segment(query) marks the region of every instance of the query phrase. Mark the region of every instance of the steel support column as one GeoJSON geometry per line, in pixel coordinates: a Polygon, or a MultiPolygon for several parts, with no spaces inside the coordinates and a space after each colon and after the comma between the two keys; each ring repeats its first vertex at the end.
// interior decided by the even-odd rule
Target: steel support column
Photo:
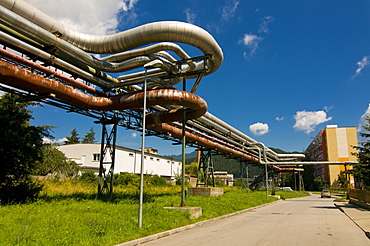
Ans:
{"type": "Polygon", "coordinates": [[[244,189],[248,188],[249,190],[248,175],[248,163],[244,161],[240,161],[241,174],[240,179],[241,177],[241,188],[244,189]],[[246,181],[245,182],[244,177],[246,177],[246,181]]]}
{"type": "Polygon", "coordinates": [[[208,187],[208,184],[210,180],[214,188],[215,186],[214,169],[213,165],[212,154],[212,150],[206,149],[200,149],[201,154],[200,158],[200,162],[198,168],[198,172],[197,187],[203,185],[204,187],[208,187]]]}
{"type": "Polygon", "coordinates": [[[274,170],[271,170],[271,195],[276,195],[275,182],[276,176],[274,170]]]}
{"type": "Polygon", "coordinates": [[[116,139],[117,131],[117,127],[118,119],[109,119],[103,118],[98,121],[94,122],[102,124],[102,133],[101,144],[100,157],[99,174],[98,193],[98,197],[104,194],[108,194],[112,197],[113,189],[113,180],[115,160],[116,139]],[[105,167],[109,167],[107,172],[105,167]],[[108,127],[112,125],[112,127],[108,127]]]}
{"type": "MultiPolygon", "coordinates": [[[[182,141],[181,139],[182,145],[182,158],[181,185],[181,201],[180,206],[182,207],[186,206],[185,201],[185,197],[186,193],[185,188],[185,175],[186,155],[186,112],[184,107],[182,115],[182,141]]],[[[184,77],[183,80],[183,91],[186,91],[186,77],[184,77]]]]}

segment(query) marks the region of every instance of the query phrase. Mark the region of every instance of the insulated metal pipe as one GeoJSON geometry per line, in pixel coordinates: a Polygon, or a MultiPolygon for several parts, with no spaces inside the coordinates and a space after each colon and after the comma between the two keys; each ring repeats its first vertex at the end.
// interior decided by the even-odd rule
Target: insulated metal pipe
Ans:
{"type": "MultiPolygon", "coordinates": [[[[114,62],[118,62],[126,60],[134,57],[141,56],[147,56],[155,54],[163,56],[168,57],[172,60],[172,62],[176,61],[166,52],[163,51],[165,50],[172,51],[176,53],[181,59],[190,59],[191,57],[178,45],[173,43],[167,42],[161,42],[163,43],[156,44],[146,47],[128,51],[108,56],[102,58],[101,60],[103,61],[114,62]]],[[[189,67],[187,68],[185,67],[181,70],[183,71],[187,69],[192,70],[196,67],[196,63],[192,61],[188,62],[189,67]]]]}
{"type": "MultiPolygon", "coordinates": [[[[242,141],[246,143],[246,145],[252,145],[258,143],[257,141],[243,133],[211,114],[211,113],[207,112],[205,115],[197,119],[197,121],[203,122],[208,125],[212,124],[215,129],[219,130],[225,134],[226,134],[237,139],[237,140],[242,141]]],[[[267,155],[273,158],[278,161],[282,158],[303,158],[306,156],[302,154],[278,154],[271,150],[271,149],[264,147],[266,151],[266,155],[267,155]]]]}
{"type": "MultiPolygon", "coordinates": [[[[49,79],[44,78],[4,61],[0,60],[0,78],[2,82],[11,86],[28,91],[40,93],[54,93],[58,99],[66,103],[85,109],[92,109],[105,111],[116,110],[135,109],[142,108],[144,95],[143,91],[108,97],[99,97],[88,95],[65,85],[49,79]]],[[[195,117],[199,117],[207,111],[207,103],[199,97],[193,94],[173,89],[159,89],[147,91],[147,106],[150,107],[156,105],[181,105],[185,107],[186,114],[188,119],[192,119],[195,117]]],[[[148,123],[157,122],[162,122],[179,121],[182,117],[182,109],[170,112],[162,112],[159,114],[148,114],[148,123]]]]}
{"type": "MultiPolygon", "coordinates": [[[[258,159],[240,151],[235,150],[231,148],[220,144],[214,141],[210,140],[204,138],[191,133],[187,131],[185,134],[186,134],[186,138],[188,142],[193,142],[200,146],[210,149],[213,149],[219,152],[227,154],[230,154],[235,157],[240,158],[251,161],[257,163],[258,163],[258,159]]],[[[182,130],[176,127],[172,126],[168,124],[163,123],[161,124],[148,125],[147,128],[158,132],[169,133],[174,137],[180,139],[181,139],[182,135],[182,130]]]]}
{"type": "MultiPolygon", "coordinates": [[[[119,80],[107,77],[99,78],[103,71],[115,72],[128,71],[141,67],[149,61],[158,58],[171,66],[167,70],[158,68],[147,71],[149,88],[161,84],[175,84],[182,80],[181,76],[171,78],[165,77],[172,73],[177,74],[171,63],[177,64],[177,60],[165,51],[171,51],[181,58],[187,60],[190,56],[178,45],[171,42],[188,44],[199,49],[205,55],[210,55],[206,65],[202,62],[194,62],[190,60],[180,66],[181,72],[206,70],[204,75],[212,73],[218,69],[222,62],[223,58],[222,50],[212,36],[203,29],[187,23],[165,21],[147,24],[113,35],[98,36],[79,33],[65,26],[21,0],[1,0],[0,5],[0,20],[19,32],[18,39],[23,33],[32,41],[33,45],[45,44],[59,48],[56,53],[50,54],[6,34],[2,33],[0,37],[10,43],[14,43],[20,48],[32,53],[84,78],[103,88],[111,88],[123,86],[127,89],[137,90],[139,88],[136,84],[144,82],[144,72],[125,74],[118,78],[126,80],[121,83],[111,83],[119,80]],[[98,59],[85,52],[101,54],[114,54],[102,59],[98,59]],[[89,71],[84,70],[81,66],[87,67],[89,71]]],[[[245,146],[253,146],[258,142],[214,116],[206,112],[207,106],[205,102],[192,94],[174,90],[162,89],[148,91],[148,100],[153,95],[151,107],[156,107],[158,103],[175,109],[150,114],[148,118],[148,125],[157,125],[163,122],[179,121],[184,111],[187,119],[199,118],[194,123],[201,125],[212,126],[213,136],[221,136],[228,143],[223,147],[230,148],[240,156],[244,154],[245,146]],[[186,109],[176,108],[176,105],[186,106],[186,109]]],[[[50,89],[58,92],[59,99],[80,107],[101,110],[122,109],[140,107],[143,96],[141,91],[114,97],[92,97],[77,91],[70,91],[70,87],[56,84],[43,78],[36,82],[36,78],[24,71],[20,71],[17,75],[8,70],[1,68],[4,74],[0,76],[9,84],[24,89],[41,93],[50,93],[50,89]]],[[[280,161],[289,158],[303,158],[303,154],[278,154],[262,145],[261,150],[270,161],[280,161]]],[[[194,78],[199,75],[187,75],[187,78],[194,78]]],[[[212,145],[216,150],[219,146],[212,145]]],[[[73,80],[68,82],[73,84],[73,80]]]]}
{"type": "Polygon", "coordinates": [[[113,63],[102,61],[87,53],[78,47],[70,43],[65,41],[57,36],[41,28],[37,25],[20,16],[9,10],[1,6],[0,7],[0,20],[10,26],[16,31],[21,32],[25,34],[29,37],[41,43],[49,46],[56,47],[62,51],[70,56],[67,61],[73,63],[74,60],[82,61],[87,65],[99,70],[109,72],[122,72],[127,71],[141,67],[145,64],[151,60],[145,56],[136,57],[117,63],[113,63]]]}
{"type": "Polygon", "coordinates": [[[29,60],[25,58],[18,56],[11,52],[7,51],[4,49],[0,49],[0,55],[8,58],[19,63],[26,65],[45,73],[48,75],[53,75],[57,77],[71,85],[75,87],[83,90],[94,95],[96,95],[106,97],[109,95],[101,91],[91,87],[83,83],[66,76],[48,68],[40,65],[29,60]]]}
{"type": "MultiPolygon", "coordinates": [[[[205,30],[194,25],[187,23],[172,21],[165,21],[146,24],[123,32],[111,35],[99,36],[80,33],[69,28],[58,22],[46,14],[23,1],[17,0],[3,0],[0,4],[6,8],[32,22],[51,33],[56,33],[64,40],[88,52],[103,54],[110,54],[130,50],[153,43],[160,42],[177,42],[191,45],[201,50],[203,54],[211,54],[212,56],[208,62],[208,69],[207,74],[212,73],[218,69],[222,63],[223,57],[222,50],[212,36],[205,30]]],[[[203,67],[202,61],[196,67],[203,67]]]]}
{"type": "Polygon", "coordinates": [[[11,45],[34,55],[50,62],[64,69],[84,78],[94,84],[106,88],[112,88],[121,86],[120,81],[111,77],[108,75],[100,72],[98,77],[96,71],[91,71],[95,69],[90,69],[90,72],[94,73],[90,73],[67,62],[37,48],[11,36],[1,31],[0,32],[0,40],[7,43],[11,44],[11,45]],[[102,79],[106,77],[106,80],[102,79]]]}

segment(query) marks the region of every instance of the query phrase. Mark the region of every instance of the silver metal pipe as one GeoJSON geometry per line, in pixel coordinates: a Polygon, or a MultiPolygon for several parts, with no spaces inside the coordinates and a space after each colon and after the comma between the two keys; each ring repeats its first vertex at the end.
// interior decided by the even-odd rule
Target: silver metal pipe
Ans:
{"type": "Polygon", "coordinates": [[[116,63],[112,63],[100,60],[89,54],[77,47],[69,43],[49,32],[41,28],[35,24],[1,6],[0,7],[0,20],[8,25],[12,26],[13,29],[19,32],[25,33],[29,37],[39,42],[50,46],[54,46],[58,48],[71,57],[66,61],[73,63],[74,59],[75,60],[81,61],[90,66],[100,71],[113,72],[117,73],[131,70],[142,67],[146,63],[151,61],[150,57],[144,56],[136,57],[120,62],[116,63]]]}
{"type": "Polygon", "coordinates": [[[308,161],[302,162],[298,161],[296,162],[268,162],[268,164],[280,166],[289,165],[344,165],[348,164],[352,165],[354,164],[358,164],[358,162],[352,161],[347,161],[343,162],[337,161],[308,161]]]}
{"type": "MultiPolygon", "coordinates": [[[[203,122],[208,122],[205,124],[209,124],[209,122],[213,122],[214,125],[216,125],[215,128],[225,133],[226,134],[230,134],[232,138],[233,137],[244,142],[248,145],[258,143],[257,141],[236,129],[220,119],[208,112],[205,115],[197,119],[198,121],[203,122]]],[[[266,147],[264,147],[266,151],[266,155],[267,155],[277,160],[279,160],[282,158],[303,158],[306,156],[303,154],[278,154],[270,149],[266,147]]]]}
{"type": "Polygon", "coordinates": [[[56,65],[61,67],[77,75],[78,75],[96,85],[104,87],[110,87],[107,85],[111,85],[112,87],[117,84],[112,81],[106,81],[98,77],[79,68],[70,64],[65,61],[53,56],[48,53],[37,48],[24,42],[9,35],[1,31],[0,32],[0,40],[9,43],[18,48],[26,51],[43,59],[51,61],[56,65]]]}
{"type": "MultiPolygon", "coordinates": [[[[54,64],[85,79],[94,84],[104,88],[115,88],[132,84],[138,84],[143,82],[144,78],[137,79],[135,80],[131,80],[130,83],[120,82],[106,74],[100,73],[108,79],[105,80],[93,74],[96,72],[90,73],[69,63],[50,54],[35,47],[24,42],[5,33],[0,30],[0,39],[1,41],[9,43],[15,47],[26,51],[34,55],[46,60],[50,61],[54,64]]],[[[147,80],[150,82],[160,83],[159,79],[154,77],[149,77],[147,80]]]]}
{"type": "MultiPolygon", "coordinates": [[[[147,55],[151,55],[157,52],[162,52],[161,54],[166,56],[170,55],[164,50],[172,51],[176,54],[182,59],[190,59],[191,57],[178,45],[173,43],[167,42],[164,42],[160,43],[145,47],[116,54],[104,57],[101,59],[102,61],[113,62],[119,62],[135,57],[147,55]]],[[[192,61],[188,61],[188,71],[192,70],[196,67],[196,63],[192,61]]],[[[176,61],[177,60],[173,59],[172,62],[176,61]]],[[[185,67],[184,70],[186,69],[185,67]]]]}
{"type": "MultiPolygon", "coordinates": [[[[222,50],[212,36],[202,28],[186,23],[170,21],[152,23],[140,26],[117,34],[100,36],[79,33],[65,26],[28,4],[20,0],[1,0],[0,5],[0,19],[16,30],[27,35],[31,39],[45,44],[57,47],[65,54],[64,61],[58,58],[53,57],[55,63],[65,69],[81,76],[100,86],[111,88],[121,86],[135,90],[139,87],[135,84],[144,83],[144,71],[132,73],[120,76],[119,80],[123,79],[123,83],[116,83],[108,82],[76,66],[73,62],[77,60],[95,69],[92,73],[103,71],[112,72],[130,71],[140,67],[159,56],[166,62],[175,64],[177,60],[165,51],[171,51],[184,60],[191,58],[181,47],[173,42],[188,44],[199,49],[205,55],[210,54],[206,75],[212,73],[218,69],[222,62],[223,58],[222,50]],[[85,52],[101,54],[114,54],[101,59],[100,60],[85,52]]],[[[201,123],[214,128],[213,135],[243,149],[248,146],[261,145],[257,141],[209,113],[196,120],[201,123]]],[[[164,80],[160,78],[172,72],[170,68],[165,71],[159,68],[155,68],[146,71],[148,76],[149,87],[159,84],[175,84],[182,80],[180,76],[171,80],[164,80]]],[[[286,160],[286,158],[303,158],[304,154],[278,154],[263,145],[258,151],[263,151],[265,160],[286,160]]],[[[204,69],[204,62],[194,62],[190,60],[180,66],[182,71],[195,71],[204,69]]],[[[30,45],[27,51],[33,50],[37,55],[46,59],[52,59],[51,55],[30,45]]]]}
{"type": "MultiPolygon", "coordinates": [[[[201,50],[203,54],[210,54],[212,55],[208,62],[209,69],[206,74],[211,74],[219,68],[222,63],[223,57],[222,50],[214,39],[208,32],[201,28],[188,23],[172,21],[166,21],[146,24],[117,34],[101,36],[85,34],[75,31],[65,26],[44,13],[23,1],[19,0],[2,0],[0,4],[15,13],[25,18],[51,33],[56,33],[64,40],[85,51],[100,54],[110,54],[130,50],[153,43],[162,42],[177,42],[191,45],[201,50]]],[[[196,68],[203,66],[197,66],[196,68]]]]}

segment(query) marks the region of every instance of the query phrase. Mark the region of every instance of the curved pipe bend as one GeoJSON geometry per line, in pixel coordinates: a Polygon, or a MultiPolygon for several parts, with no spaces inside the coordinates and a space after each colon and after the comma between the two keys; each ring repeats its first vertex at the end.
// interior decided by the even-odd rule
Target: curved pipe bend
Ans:
{"type": "Polygon", "coordinates": [[[100,60],[76,46],[41,28],[37,24],[33,23],[11,11],[1,6],[0,7],[0,19],[15,30],[21,33],[23,33],[30,38],[45,45],[58,48],[56,52],[57,55],[66,55],[65,60],[71,63],[75,63],[76,60],[83,62],[92,67],[101,71],[112,72],[114,73],[128,71],[137,68],[139,68],[151,61],[149,57],[144,56],[136,57],[117,63],[113,63],[100,60]]]}
{"type": "MultiPolygon", "coordinates": [[[[175,59],[166,52],[164,51],[172,51],[176,54],[182,59],[190,59],[191,57],[178,45],[173,43],[167,42],[164,42],[160,43],[145,47],[124,52],[115,54],[101,58],[102,61],[113,62],[120,62],[134,57],[147,55],[145,56],[154,55],[157,53],[163,55],[167,57],[170,57],[171,61],[172,62],[176,61],[175,59]]],[[[196,63],[192,61],[187,62],[191,71],[192,70],[196,67],[196,63]]]]}
{"type": "MultiPolygon", "coordinates": [[[[88,95],[63,84],[39,76],[4,61],[0,60],[0,78],[2,82],[14,87],[29,91],[41,93],[54,93],[58,99],[66,103],[85,109],[92,109],[105,111],[110,110],[120,110],[141,108],[143,104],[144,93],[142,91],[109,97],[100,97],[88,95]]],[[[173,89],[163,89],[159,88],[147,91],[147,103],[149,107],[159,104],[168,105],[180,105],[186,108],[186,119],[188,120],[200,117],[207,111],[207,105],[205,101],[194,94],[173,89]]],[[[159,132],[171,133],[175,137],[181,139],[182,134],[182,130],[164,123],[182,120],[182,109],[177,109],[173,111],[147,114],[147,128],[159,132]]],[[[231,146],[220,143],[217,141],[193,134],[187,131],[186,136],[188,141],[194,142],[201,146],[217,150],[223,153],[228,153],[234,156],[255,162],[259,161],[258,159],[245,153],[240,149],[235,149],[231,146]]],[[[43,68],[45,72],[49,72],[47,68],[43,68]]]]}
{"type": "Polygon", "coordinates": [[[44,13],[23,1],[19,0],[2,0],[0,4],[15,13],[25,18],[51,33],[57,33],[64,40],[88,52],[102,54],[110,54],[129,50],[144,46],[149,44],[161,42],[177,42],[191,45],[201,50],[203,54],[208,54],[212,55],[208,62],[209,71],[206,74],[211,74],[219,68],[223,60],[223,54],[221,49],[213,37],[205,30],[192,24],[174,21],[165,21],[146,24],[132,29],[115,34],[102,36],[85,34],[73,30],[65,26],[44,13]]]}

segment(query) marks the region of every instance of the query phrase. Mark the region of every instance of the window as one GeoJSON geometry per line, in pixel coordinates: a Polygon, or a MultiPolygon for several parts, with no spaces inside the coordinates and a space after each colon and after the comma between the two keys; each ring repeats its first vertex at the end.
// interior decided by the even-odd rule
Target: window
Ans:
{"type": "Polygon", "coordinates": [[[93,153],[93,161],[100,161],[100,154],[95,153],[94,155],[93,153]]]}
{"type": "Polygon", "coordinates": [[[158,157],[157,159],[158,163],[160,160],[158,157]]]}
{"type": "Polygon", "coordinates": [[[131,157],[134,157],[134,154],[133,153],[129,153],[130,158],[131,157]]]}
{"type": "Polygon", "coordinates": [[[153,161],[155,159],[152,157],[150,157],[150,160],[153,161]]]}

